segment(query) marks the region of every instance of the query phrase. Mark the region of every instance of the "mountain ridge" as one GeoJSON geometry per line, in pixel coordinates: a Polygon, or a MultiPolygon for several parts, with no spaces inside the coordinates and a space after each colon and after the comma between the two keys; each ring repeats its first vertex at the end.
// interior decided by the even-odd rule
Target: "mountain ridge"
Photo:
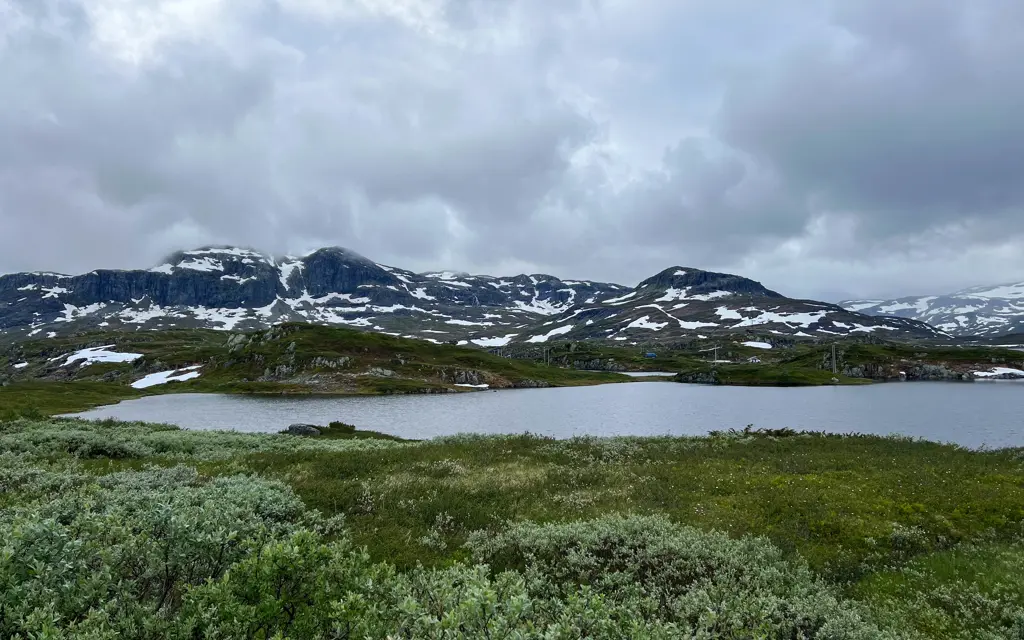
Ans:
{"type": "Polygon", "coordinates": [[[154,329],[198,327],[228,330],[252,330],[287,321],[350,326],[400,336],[497,348],[514,342],[541,343],[553,339],[593,339],[640,343],[699,337],[702,333],[748,331],[807,338],[876,333],[897,337],[936,338],[942,335],[925,324],[898,318],[875,318],[822,302],[791,299],[743,276],[678,266],[666,269],[632,287],[588,280],[563,280],[549,274],[523,274],[501,277],[444,271],[418,273],[380,263],[343,247],[325,247],[301,256],[274,256],[249,248],[216,245],[174,252],[161,263],[147,270],[94,270],[78,276],[45,272],[0,275],[0,332],[15,336],[55,335],[86,328],[154,329]]]}
{"type": "Polygon", "coordinates": [[[960,337],[995,337],[1024,332],[1024,282],[987,286],[975,286],[948,294],[924,296],[911,296],[889,299],[844,300],[838,304],[849,310],[861,313],[903,317],[928,323],[952,335],[960,337]]]}

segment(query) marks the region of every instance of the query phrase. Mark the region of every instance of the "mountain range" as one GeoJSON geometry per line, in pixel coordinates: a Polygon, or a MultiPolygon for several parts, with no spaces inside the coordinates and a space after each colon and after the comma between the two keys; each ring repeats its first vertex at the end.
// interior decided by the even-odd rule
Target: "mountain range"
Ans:
{"type": "Polygon", "coordinates": [[[1024,332],[1024,282],[994,286],[983,286],[971,288],[944,295],[908,297],[886,300],[845,300],[839,304],[850,311],[881,316],[897,316],[925,322],[948,334],[965,337],[970,336],[993,337],[1024,332]]]}
{"type": "Polygon", "coordinates": [[[86,329],[148,329],[198,327],[228,330],[254,329],[285,321],[351,326],[394,335],[485,347],[544,343],[550,340],[600,340],[639,344],[734,333],[805,338],[863,335],[905,339],[935,339],[949,336],[917,319],[869,315],[828,303],[788,298],[746,277],[673,266],[632,287],[602,282],[567,280],[540,274],[497,277],[450,272],[419,273],[381,264],[344,248],[324,248],[301,257],[276,257],[246,248],[208,247],[173,254],[164,263],[147,270],[99,270],[76,276],[41,272],[0,275],[0,332],[12,336],[53,336],[86,329]]]}

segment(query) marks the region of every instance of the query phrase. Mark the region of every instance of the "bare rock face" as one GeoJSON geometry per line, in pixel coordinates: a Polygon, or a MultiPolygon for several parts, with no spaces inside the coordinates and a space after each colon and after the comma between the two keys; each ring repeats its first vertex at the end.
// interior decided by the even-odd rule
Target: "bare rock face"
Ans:
{"type": "Polygon", "coordinates": [[[481,372],[474,370],[465,370],[459,369],[457,370],[442,370],[440,376],[443,381],[450,384],[477,385],[486,384],[487,382],[481,372]]]}
{"type": "Polygon", "coordinates": [[[317,436],[321,435],[321,430],[315,425],[297,423],[289,426],[284,433],[297,436],[317,436]]]}

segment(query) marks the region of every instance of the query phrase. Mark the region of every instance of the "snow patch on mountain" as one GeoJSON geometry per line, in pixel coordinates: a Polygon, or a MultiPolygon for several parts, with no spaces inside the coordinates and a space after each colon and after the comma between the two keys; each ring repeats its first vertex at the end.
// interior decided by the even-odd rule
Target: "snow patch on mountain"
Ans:
{"type": "Polygon", "coordinates": [[[716,309],[715,314],[719,317],[724,320],[743,320],[743,316],[736,311],[723,306],[716,309]]]}
{"type": "Polygon", "coordinates": [[[655,300],[658,302],[669,302],[681,300],[710,301],[719,298],[732,296],[732,292],[718,290],[703,294],[689,295],[690,287],[681,289],[669,288],[662,297],[655,300]]]}
{"type": "Polygon", "coordinates": [[[508,345],[518,334],[513,333],[500,337],[476,338],[469,341],[481,347],[503,347],[508,345]]]}
{"type": "Polygon", "coordinates": [[[175,266],[178,268],[206,272],[223,271],[223,266],[221,262],[210,257],[198,257],[185,261],[180,262],[175,266]]]}
{"type": "Polygon", "coordinates": [[[305,265],[298,258],[287,257],[284,262],[278,265],[279,273],[279,279],[284,290],[288,291],[290,288],[289,282],[293,273],[302,270],[305,265]]]}
{"type": "Polygon", "coordinates": [[[556,328],[543,335],[534,335],[525,342],[534,343],[542,343],[547,342],[550,338],[568,333],[574,328],[574,325],[568,325],[556,328]]]}
{"type": "Polygon", "coordinates": [[[988,378],[1002,377],[1005,378],[1024,378],[1024,371],[1018,369],[1003,367],[996,367],[988,371],[978,371],[974,372],[975,377],[988,378]]]}
{"type": "Polygon", "coordinates": [[[201,374],[196,370],[201,368],[202,365],[195,365],[178,369],[150,374],[137,381],[133,382],[131,386],[136,389],[143,389],[172,382],[180,382],[198,378],[201,374]]]}
{"type": "Polygon", "coordinates": [[[529,303],[518,300],[514,301],[514,305],[517,310],[529,313],[544,315],[556,315],[566,310],[567,305],[559,304],[554,304],[547,300],[540,300],[536,293],[529,303]]]}
{"type": "Polygon", "coordinates": [[[81,361],[80,367],[84,367],[90,364],[98,362],[108,362],[115,363],[132,362],[143,357],[143,354],[131,353],[121,353],[109,350],[116,345],[104,345],[106,346],[88,348],[80,350],[67,356],[63,364],[66,366],[81,361]]]}
{"type": "Polygon", "coordinates": [[[603,304],[610,304],[615,305],[624,303],[637,295],[637,291],[633,291],[629,293],[620,297],[613,298],[602,301],[603,304]]]}
{"type": "Polygon", "coordinates": [[[664,322],[665,323],[650,322],[650,316],[643,316],[643,317],[635,320],[625,327],[627,329],[637,328],[642,329],[646,329],[654,331],[659,331],[665,328],[670,323],[664,322]]]}

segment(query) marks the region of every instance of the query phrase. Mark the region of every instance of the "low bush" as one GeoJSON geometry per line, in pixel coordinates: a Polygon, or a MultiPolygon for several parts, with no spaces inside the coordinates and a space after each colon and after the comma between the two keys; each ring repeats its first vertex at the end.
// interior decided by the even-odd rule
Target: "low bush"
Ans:
{"type": "Polygon", "coordinates": [[[765,540],[739,540],[673,525],[663,518],[607,518],[595,522],[550,526],[521,523],[500,534],[475,533],[470,546],[477,564],[398,572],[388,563],[375,563],[342,532],[341,522],[306,510],[291,490],[277,482],[245,475],[207,479],[185,466],[116,473],[99,478],[71,470],[33,470],[26,457],[5,456],[12,466],[3,473],[4,490],[22,497],[0,519],[0,638],[417,638],[504,637],[508,638],[745,637],[753,629],[767,637],[881,638],[853,607],[841,603],[800,564],[790,564],[765,540]],[[64,490],[55,500],[49,492],[60,485],[64,490]]]}

